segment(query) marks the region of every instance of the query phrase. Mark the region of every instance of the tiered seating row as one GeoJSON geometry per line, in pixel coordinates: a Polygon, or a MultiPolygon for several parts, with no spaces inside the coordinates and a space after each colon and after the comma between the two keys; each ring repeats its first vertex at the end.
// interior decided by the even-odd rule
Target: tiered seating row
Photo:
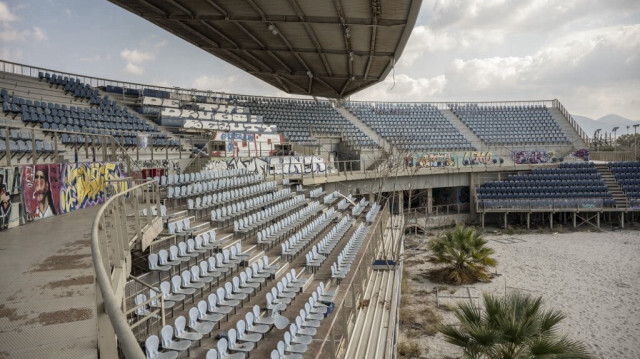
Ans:
{"type": "Polygon", "coordinates": [[[400,150],[423,151],[464,150],[474,149],[470,143],[436,107],[430,104],[408,103],[380,103],[352,102],[347,104],[348,108],[359,118],[400,150]]]}
{"type": "Polygon", "coordinates": [[[546,107],[541,105],[517,106],[489,106],[474,104],[459,105],[450,103],[449,108],[482,140],[491,143],[513,144],[524,143],[549,144],[567,144],[569,140],[546,107]]]}
{"type": "Polygon", "coordinates": [[[615,201],[598,172],[592,163],[580,163],[574,164],[562,163],[559,168],[532,169],[531,174],[509,176],[507,180],[487,182],[477,189],[479,207],[489,209],[509,208],[510,206],[530,208],[591,208],[614,207],[615,201]]]}

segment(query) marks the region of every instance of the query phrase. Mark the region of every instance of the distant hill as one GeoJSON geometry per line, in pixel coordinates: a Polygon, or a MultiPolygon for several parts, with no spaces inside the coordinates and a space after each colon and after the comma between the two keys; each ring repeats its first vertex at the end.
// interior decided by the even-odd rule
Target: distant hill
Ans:
{"type": "MultiPolygon", "coordinates": [[[[610,114],[595,120],[584,116],[576,115],[572,115],[573,117],[583,130],[587,133],[589,137],[593,136],[595,130],[599,128],[601,129],[601,133],[606,132],[611,132],[612,128],[618,125],[617,135],[622,135],[627,133],[626,126],[631,126],[640,123],[640,121],[634,121],[615,114],[610,114]]],[[[630,127],[629,134],[633,133],[633,127],[630,127]]],[[[638,133],[640,133],[640,129],[639,127],[638,133]]]]}

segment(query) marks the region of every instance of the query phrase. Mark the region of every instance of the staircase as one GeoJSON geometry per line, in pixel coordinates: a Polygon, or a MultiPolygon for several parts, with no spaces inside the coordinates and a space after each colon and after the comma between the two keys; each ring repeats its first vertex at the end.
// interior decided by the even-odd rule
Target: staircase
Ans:
{"type": "Polygon", "coordinates": [[[487,146],[484,143],[476,134],[472,132],[470,128],[463,123],[451,110],[439,110],[455,128],[479,151],[484,151],[488,150],[487,146]]]}
{"type": "Polygon", "coordinates": [[[587,146],[583,140],[573,127],[569,121],[562,113],[558,108],[547,108],[551,114],[553,118],[567,136],[572,145],[576,149],[580,149],[587,148],[587,146]]]}
{"type": "Polygon", "coordinates": [[[376,141],[385,152],[390,153],[396,154],[397,150],[391,146],[391,145],[385,138],[381,136],[370,127],[345,108],[336,106],[335,109],[364,133],[368,136],[376,141]]]}
{"type": "Polygon", "coordinates": [[[628,208],[628,201],[624,193],[621,189],[617,181],[607,165],[603,163],[596,163],[595,166],[597,169],[616,202],[616,208],[628,208]]]}

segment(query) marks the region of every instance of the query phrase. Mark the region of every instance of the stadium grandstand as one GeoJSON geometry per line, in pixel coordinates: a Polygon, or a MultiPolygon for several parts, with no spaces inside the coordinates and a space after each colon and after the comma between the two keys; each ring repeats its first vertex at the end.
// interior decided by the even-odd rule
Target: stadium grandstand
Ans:
{"type": "Polygon", "coordinates": [[[421,2],[409,0],[333,2],[203,1],[184,6],[176,1],[111,1],[288,93],[308,95],[304,98],[272,97],[157,86],[82,75],[2,60],[0,76],[0,188],[2,196],[2,240],[9,244],[0,252],[6,269],[4,286],[22,294],[5,297],[1,357],[113,358],[396,358],[405,230],[445,223],[473,222],[480,225],[567,226],[637,223],[640,210],[640,165],[633,161],[594,161],[585,153],[590,141],[559,100],[472,102],[401,102],[347,101],[347,96],[383,80],[401,54],[415,22],[421,2]],[[64,291],[64,281],[81,281],[78,291],[64,291]],[[349,56],[366,56],[369,60],[356,66],[349,56]],[[36,318],[18,314],[30,310],[41,311],[36,318]],[[305,34],[290,40],[282,34],[294,32],[305,34]]]}

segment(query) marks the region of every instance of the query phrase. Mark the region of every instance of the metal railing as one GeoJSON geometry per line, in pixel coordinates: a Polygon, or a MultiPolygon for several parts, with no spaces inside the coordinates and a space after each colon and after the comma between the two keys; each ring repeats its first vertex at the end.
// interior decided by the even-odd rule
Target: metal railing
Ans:
{"type": "MultiPolygon", "coordinates": [[[[550,198],[546,199],[481,199],[476,201],[476,210],[479,212],[503,212],[507,210],[523,211],[534,210],[557,211],[569,210],[570,211],[599,211],[608,208],[615,208],[606,204],[606,199],[600,198],[587,198],[559,199],[550,198]]],[[[607,199],[610,201],[613,199],[607,199]]]]}
{"type": "Polygon", "coordinates": [[[93,223],[91,241],[92,255],[96,277],[96,307],[98,322],[98,350],[101,358],[117,358],[120,349],[126,358],[137,358],[144,359],[144,354],[126,318],[127,309],[123,299],[125,294],[125,282],[129,275],[131,268],[131,255],[130,251],[136,241],[143,240],[146,230],[154,225],[151,207],[155,205],[158,213],[160,213],[160,189],[157,180],[151,180],[136,185],[109,198],[98,211],[93,223]],[[141,215],[143,206],[146,210],[146,216],[141,215]],[[133,224],[133,233],[130,229],[129,224],[133,224]]]}
{"type": "Polygon", "coordinates": [[[379,248],[384,243],[383,239],[384,231],[390,216],[387,202],[380,208],[380,214],[376,220],[372,225],[369,234],[370,238],[363,250],[364,252],[357,264],[350,269],[353,275],[344,290],[344,294],[339,303],[336,303],[335,309],[332,315],[333,317],[328,330],[314,358],[316,359],[333,358],[337,358],[342,348],[350,339],[349,329],[355,322],[357,315],[358,303],[364,294],[368,280],[372,271],[371,266],[379,248]],[[350,305],[346,304],[350,301],[350,305]]]}

